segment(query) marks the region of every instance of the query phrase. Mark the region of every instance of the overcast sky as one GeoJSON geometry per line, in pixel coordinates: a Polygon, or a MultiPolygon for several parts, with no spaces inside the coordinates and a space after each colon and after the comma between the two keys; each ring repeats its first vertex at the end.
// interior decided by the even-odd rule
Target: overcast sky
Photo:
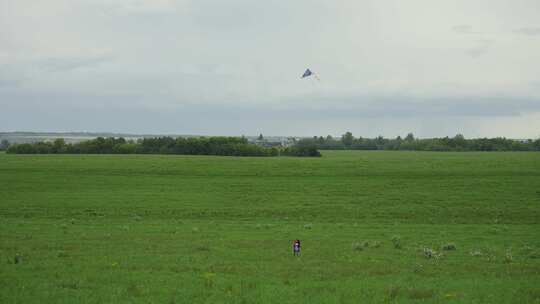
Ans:
{"type": "Polygon", "coordinates": [[[393,137],[411,132],[420,137],[451,136],[462,132],[466,137],[501,136],[516,138],[540,138],[540,0],[297,0],[293,1],[209,0],[0,0],[0,131],[85,131],[217,135],[339,135],[349,130],[355,135],[393,137]],[[307,67],[319,75],[320,80],[299,78],[307,67]]]}

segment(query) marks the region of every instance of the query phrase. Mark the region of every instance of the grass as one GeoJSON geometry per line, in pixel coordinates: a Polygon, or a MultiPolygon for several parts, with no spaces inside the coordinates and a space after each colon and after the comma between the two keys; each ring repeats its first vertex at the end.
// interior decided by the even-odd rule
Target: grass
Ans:
{"type": "Polygon", "coordinates": [[[540,303],[540,153],[454,153],[326,151],[322,158],[254,158],[123,155],[12,155],[0,153],[0,303],[378,303],[382,302],[417,303],[540,303]],[[302,257],[292,256],[291,243],[296,238],[302,240],[302,257]],[[425,258],[424,248],[434,248],[441,258],[425,258]],[[456,250],[439,250],[450,244],[456,250]]]}

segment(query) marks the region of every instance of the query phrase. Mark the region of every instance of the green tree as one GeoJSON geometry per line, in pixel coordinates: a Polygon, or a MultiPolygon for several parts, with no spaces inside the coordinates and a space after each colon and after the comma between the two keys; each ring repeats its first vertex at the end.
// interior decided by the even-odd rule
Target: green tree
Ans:
{"type": "Polygon", "coordinates": [[[413,133],[408,133],[405,139],[406,141],[410,141],[408,142],[414,141],[415,137],[414,137],[413,133]]]}
{"type": "Polygon", "coordinates": [[[463,150],[467,148],[467,142],[465,138],[462,134],[457,134],[453,139],[453,144],[458,148],[461,150],[463,150]]]}
{"type": "Polygon", "coordinates": [[[3,139],[2,141],[1,139],[0,146],[0,151],[3,150],[7,150],[9,148],[10,144],[8,140],[7,139],[3,139]]]}
{"type": "Polygon", "coordinates": [[[538,139],[536,139],[533,143],[533,145],[534,149],[540,151],[540,138],[538,139]]]}
{"type": "Polygon", "coordinates": [[[351,132],[347,132],[343,135],[342,136],[342,141],[345,146],[350,147],[352,144],[354,140],[354,138],[351,132]]]}
{"type": "Polygon", "coordinates": [[[66,149],[65,149],[66,144],[64,139],[63,138],[59,138],[54,140],[53,145],[52,153],[64,153],[66,149]]]}

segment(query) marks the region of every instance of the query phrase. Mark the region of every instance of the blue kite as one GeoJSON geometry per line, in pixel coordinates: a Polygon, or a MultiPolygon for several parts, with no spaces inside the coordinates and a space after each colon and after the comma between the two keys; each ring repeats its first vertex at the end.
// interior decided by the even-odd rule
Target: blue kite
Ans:
{"type": "Polygon", "coordinates": [[[320,81],[320,80],[315,73],[313,73],[308,67],[304,73],[301,78],[302,78],[302,79],[310,76],[314,76],[316,79],[320,81]]]}

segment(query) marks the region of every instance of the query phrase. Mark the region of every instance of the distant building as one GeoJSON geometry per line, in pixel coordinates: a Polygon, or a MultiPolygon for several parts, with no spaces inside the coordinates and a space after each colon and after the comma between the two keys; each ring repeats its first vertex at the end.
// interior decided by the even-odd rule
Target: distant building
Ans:
{"type": "Polygon", "coordinates": [[[255,144],[259,146],[268,148],[277,147],[289,147],[295,144],[296,140],[296,138],[292,137],[265,137],[261,140],[260,137],[249,137],[248,139],[247,137],[249,143],[255,144]]]}

